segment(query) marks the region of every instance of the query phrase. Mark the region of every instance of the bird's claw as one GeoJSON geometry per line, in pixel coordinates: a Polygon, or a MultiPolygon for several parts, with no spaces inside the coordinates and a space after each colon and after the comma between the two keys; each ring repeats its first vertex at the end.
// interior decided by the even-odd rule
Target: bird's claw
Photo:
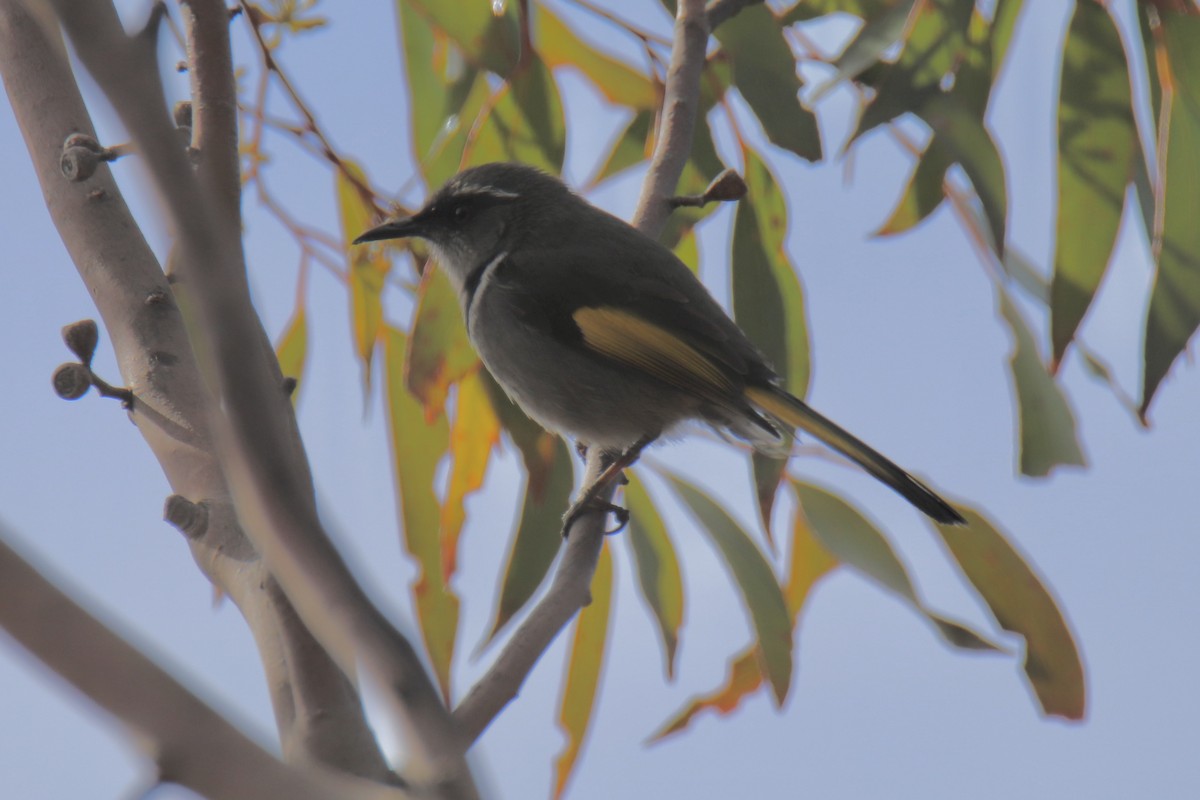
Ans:
{"type": "Polygon", "coordinates": [[[630,518],[630,512],[626,508],[611,502],[594,498],[573,504],[564,516],[563,520],[562,537],[567,538],[573,525],[586,513],[596,511],[606,514],[612,513],[616,519],[618,525],[610,530],[605,530],[605,535],[611,535],[621,532],[627,525],[630,518]]]}

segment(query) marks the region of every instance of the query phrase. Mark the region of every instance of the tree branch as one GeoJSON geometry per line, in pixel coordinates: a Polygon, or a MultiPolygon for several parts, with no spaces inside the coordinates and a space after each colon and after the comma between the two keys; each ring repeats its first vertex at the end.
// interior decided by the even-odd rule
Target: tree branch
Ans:
{"type": "Polygon", "coordinates": [[[127,39],[111,3],[50,0],[80,58],[110,100],[142,154],[176,229],[179,273],[195,306],[197,324],[188,329],[205,372],[213,376],[219,399],[212,415],[221,465],[232,492],[239,520],[308,627],[351,680],[368,679],[381,693],[405,734],[411,755],[408,779],[415,787],[441,797],[468,798],[477,797],[457,731],[411,645],[370,602],[323,531],[318,518],[310,476],[277,363],[250,301],[238,230],[232,229],[193,175],[169,123],[151,47],[138,46],[141,38],[127,39]]]}
{"type": "Polygon", "coordinates": [[[384,779],[390,774],[366,723],[355,691],[304,627],[296,622],[296,613],[245,538],[230,507],[229,491],[216,458],[208,412],[209,393],[198,369],[172,291],[105,164],[83,183],[68,183],[59,171],[60,145],[68,133],[95,134],[53,21],[38,22],[18,0],[0,0],[0,74],[35,168],[51,216],[98,309],[112,342],[125,384],[134,394],[130,415],[159,462],[174,492],[204,504],[210,509],[203,533],[187,538],[194,558],[207,577],[234,601],[249,624],[261,656],[285,754],[297,761],[316,761],[360,775],[384,779]],[[320,713],[305,719],[299,692],[312,692],[324,702],[320,713]],[[327,747],[329,741],[357,742],[360,748],[349,758],[343,744],[327,747]]]}
{"type": "MultiPolygon", "coordinates": [[[[454,712],[454,717],[468,742],[474,742],[506,705],[514,699],[534,666],[559,633],[590,600],[590,586],[604,538],[605,514],[586,514],[572,527],[562,557],[548,590],[508,640],[494,663],[470,689],[454,712]]],[[[589,452],[582,486],[589,486],[604,470],[598,451],[589,452]]],[[[613,489],[611,485],[601,499],[610,499],[613,489]]]]}
{"type": "Polygon", "coordinates": [[[241,186],[238,141],[238,118],[237,89],[234,77],[229,30],[230,16],[227,7],[219,0],[179,0],[184,19],[192,100],[192,147],[201,154],[197,171],[216,208],[229,214],[228,226],[240,226],[241,186]]]}
{"type": "Polygon", "coordinates": [[[332,797],[380,800],[410,796],[400,790],[315,769],[297,770],[278,761],[145,655],[60,590],[7,544],[0,530],[0,626],[34,656],[127,726],[157,762],[160,781],[179,784],[213,800],[236,800],[247,797],[316,800],[332,797]]]}
{"type": "MultiPolygon", "coordinates": [[[[474,741],[506,705],[515,697],[535,664],[565,625],[590,601],[590,587],[603,541],[605,514],[587,514],[573,526],[549,590],[505,644],[495,662],[466,695],[453,714],[468,741],[474,741]]],[[[679,3],[670,68],[668,72],[662,120],[653,159],[634,217],[636,226],[649,235],[659,234],[672,208],[670,200],[691,150],[691,143],[699,104],[700,81],[708,35],[703,0],[683,0],[679,3]]],[[[589,453],[582,485],[587,488],[604,470],[595,447],[589,453]]],[[[598,499],[609,501],[615,488],[611,484],[598,499]]]]}
{"type": "Polygon", "coordinates": [[[700,77],[704,67],[708,30],[703,0],[681,0],[678,4],[671,60],[668,69],[660,127],[648,174],[643,184],[633,222],[634,226],[653,237],[660,233],[671,211],[669,200],[674,194],[680,176],[690,154],[693,134],[698,114],[700,77]]]}

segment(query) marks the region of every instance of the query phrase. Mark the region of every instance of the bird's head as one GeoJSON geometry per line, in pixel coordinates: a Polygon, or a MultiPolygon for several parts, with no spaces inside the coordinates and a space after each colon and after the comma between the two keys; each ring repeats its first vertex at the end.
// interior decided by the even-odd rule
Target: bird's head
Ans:
{"type": "Polygon", "coordinates": [[[510,249],[517,243],[554,226],[563,205],[578,200],[558,178],[529,166],[513,163],[491,163],[467,169],[452,178],[428,200],[422,208],[411,216],[395,218],[367,231],[354,240],[354,244],[416,236],[428,242],[438,262],[460,286],[471,269],[510,249]]]}

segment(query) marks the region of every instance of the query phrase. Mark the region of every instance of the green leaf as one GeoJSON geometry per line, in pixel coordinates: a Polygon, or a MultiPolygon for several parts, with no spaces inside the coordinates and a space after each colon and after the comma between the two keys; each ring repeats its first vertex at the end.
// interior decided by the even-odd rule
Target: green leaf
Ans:
{"type": "Polygon", "coordinates": [[[462,91],[463,95],[456,108],[448,113],[439,113],[436,118],[440,121],[436,137],[425,150],[418,152],[418,165],[427,185],[432,188],[439,187],[460,170],[469,135],[473,131],[475,122],[488,103],[491,93],[485,73],[471,68],[454,87],[447,87],[444,91],[450,94],[456,87],[462,91]]]}
{"type": "Polygon", "coordinates": [[[520,50],[516,2],[493,3],[476,0],[397,0],[402,17],[406,8],[416,12],[434,29],[444,34],[458,45],[467,61],[507,78],[517,64],[520,50]]]}
{"type": "MultiPolygon", "coordinates": [[[[465,61],[459,48],[445,33],[435,28],[407,2],[397,2],[401,31],[401,49],[405,62],[404,71],[409,93],[410,123],[415,160],[422,165],[437,154],[447,138],[458,126],[458,120],[477,75],[477,70],[465,61]]],[[[438,186],[447,175],[434,180],[422,169],[431,185],[438,186]]]]}
{"type": "Polygon", "coordinates": [[[991,54],[992,84],[994,84],[1004,66],[1015,31],[1017,22],[1024,5],[1024,0],[998,0],[989,31],[989,39],[991,54]]]}
{"type": "Polygon", "coordinates": [[[916,592],[906,570],[879,529],[840,497],[809,483],[793,480],[793,486],[799,498],[803,516],[807,518],[818,541],[837,561],[857,569],[870,579],[908,602],[912,608],[927,618],[949,644],[968,650],[997,650],[996,646],[965,626],[930,610],[916,592]]]}
{"type": "Polygon", "coordinates": [[[299,304],[275,347],[277,357],[282,375],[293,379],[297,382],[291,396],[294,405],[297,401],[308,353],[308,330],[306,308],[299,304]]]}
{"type": "Polygon", "coordinates": [[[1140,412],[1144,419],[1156,390],[1200,323],[1200,198],[1195,187],[1200,186],[1200,79],[1195,72],[1189,72],[1197,59],[1195,50],[1200,47],[1200,17],[1164,13],[1162,23],[1174,91],[1169,103],[1169,119],[1165,146],[1160,149],[1159,158],[1165,160],[1165,168],[1158,171],[1164,178],[1161,240],[1154,242],[1158,268],[1154,281],[1146,323],[1143,385],[1140,412]]]}
{"type": "Polygon", "coordinates": [[[1019,414],[1020,470],[1022,474],[1039,477],[1047,475],[1058,465],[1086,465],[1078,442],[1074,417],[1064,394],[1039,357],[1036,342],[1026,322],[1004,287],[997,284],[996,288],[1002,316],[1013,334],[1014,348],[1010,363],[1019,414]]]}
{"type": "Polygon", "coordinates": [[[843,81],[855,78],[868,68],[880,62],[889,48],[898,41],[903,33],[916,0],[900,0],[877,15],[866,19],[862,26],[833,62],[836,73],[813,92],[810,100],[814,103],[843,81]]]}
{"type": "Polygon", "coordinates": [[[1103,278],[1116,242],[1137,139],[1131,104],[1130,78],[1118,28],[1105,7],[1094,2],[1077,2],[1063,53],[1058,124],[1059,180],[1055,267],[1051,290],[1051,336],[1054,366],[1061,361],[1103,278]]]}
{"type": "Polygon", "coordinates": [[[791,619],[779,585],[770,565],[748,535],[728,513],[697,488],[675,476],[667,475],[672,487],[689,508],[718,550],[737,584],[746,608],[750,615],[757,640],[758,657],[772,687],[776,703],[782,705],[789,688],[793,670],[791,619]]]}
{"type": "Polygon", "coordinates": [[[539,6],[535,15],[536,39],[541,56],[550,68],[567,67],[576,69],[591,80],[609,102],[639,110],[654,112],[659,104],[658,93],[649,79],[624,63],[598,51],[580,37],[557,16],[544,6],[539,6]]]}
{"type": "Polygon", "coordinates": [[[781,22],[786,25],[808,21],[819,17],[837,13],[846,13],[865,19],[871,19],[885,13],[898,2],[904,2],[904,0],[798,0],[782,14],[781,22]]]}
{"type": "Polygon", "coordinates": [[[627,537],[636,564],[639,589],[656,622],[663,648],[664,669],[669,681],[674,678],[675,657],[679,634],[683,621],[684,602],[682,577],[674,546],[669,538],[666,527],[649,494],[636,474],[631,471],[626,473],[630,481],[624,491],[624,501],[630,513],[627,537]]]}
{"type": "Polygon", "coordinates": [[[560,702],[558,725],[567,737],[566,746],[555,761],[555,781],[552,796],[557,799],[562,796],[576,764],[589,727],[599,687],[610,624],[614,578],[613,560],[608,542],[604,542],[590,588],[591,602],[578,614],[568,663],[566,682],[560,702]]]}
{"type": "Polygon", "coordinates": [[[650,154],[649,148],[655,116],[653,111],[640,111],[635,114],[626,127],[616,139],[610,151],[603,161],[592,183],[598,183],[648,158],[650,154]]]}
{"type": "Polygon", "coordinates": [[[431,419],[443,411],[450,385],[478,367],[479,360],[467,336],[457,295],[445,274],[430,263],[426,265],[417,292],[417,305],[410,337],[406,379],[408,389],[425,407],[426,416],[431,419]]]}
{"type": "Polygon", "coordinates": [[[879,236],[892,235],[904,232],[916,226],[936,210],[944,198],[943,183],[947,169],[952,165],[953,159],[944,147],[939,146],[937,138],[933,137],[918,161],[901,198],[889,218],[874,235],[879,236]]]}
{"type": "Polygon", "coordinates": [[[449,431],[444,415],[431,423],[426,421],[422,406],[408,391],[404,383],[406,338],[401,331],[386,326],[384,334],[388,419],[393,466],[400,506],[405,548],[419,571],[412,586],[420,629],[432,667],[446,698],[451,696],[451,671],[459,618],[459,599],[443,579],[439,534],[441,509],[434,492],[436,470],[449,445],[449,431]]]}
{"type": "MultiPolygon", "coordinates": [[[[376,244],[357,246],[349,244],[374,223],[376,211],[374,205],[342,171],[338,169],[335,173],[336,191],[344,245],[347,251],[348,274],[351,291],[351,315],[356,352],[363,366],[364,385],[368,390],[370,385],[372,357],[383,327],[382,291],[392,263],[386,252],[386,245],[376,244]]],[[[347,163],[347,169],[365,181],[365,173],[355,164],[347,163]]]]}
{"type": "Polygon", "coordinates": [[[968,579],[980,593],[1002,628],[1026,638],[1026,650],[1024,668],[1045,713],[1075,720],[1082,719],[1085,711],[1085,682],[1082,662],[1067,624],[1049,591],[1026,560],[992,523],[976,510],[959,506],[968,521],[968,526],[937,526],[943,540],[968,579]]]}
{"type": "Polygon", "coordinates": [[[484,104],[467,136],[464,153],[466,166],[497,161],[515,161],[536,166],[556,174],[561,173],[565,150],[565,120],[560,96],[552,73],[536,54],[531,54],[526,64],[513,75],[507,87],[501,89],[494,105],[484,104]]]}
{"type": "Polygon", "coordinates": [[[921,107],[917,112],[933,130],[940,146],[945,147],[969,178],[981,203],[993,237],[992,248],[1002,258],[1006,236],[1007,193],[1004,166],[997,147],[985,125],[971,110],[956,102],[952,97],[939,95],[921,107]]]}
{"type": "MultiPolygon", "coordinates": [[[[747,196],[737,204],[732,241],[732,292],[734,316],[752,341],[757,345],[779,374],[783,386],[795,396],[804,398],[810,381],[810,351],[803,287],[785,247],[788,224],[786,201],[773,174],[756,153],[748,149],[744,153],[747,196]]],[[[768,530],[774,499],[787,460],[756,455],[753,462],[759,509],[764,528],[768,530]]]]}
{"type": "Polygon", "coordinates": [[[732,61],[734,83],[761,123],[771,142],[813,162],[821,158],[821,144],[815,114],[801,105],[798,94],[802,84],[797,71],[796,61],[784,37],[781,25],[765,5],[750,5],[716,30],[714,34],[732,61]]]}
{"type": "Polygon", "coordinates": [[[1017,249],[1010,247],[1006,251],[1001,263],[1006,273],[1032,298],[1043,304],[1048,305],[1050,301],[1050,291],[1049,282],[1027,256],[1017,249]]]}
{"type": "Polygon", "coordinates": [[[850,143],[877,126],[886,123],[907,112],[917,112],[941,93],[940,84],[962,61],[963,52],[968,46],[967,33],[975,6],[974,0],[925,0],[915,7],[916,17],[909,26],[909,34],[897,62],[884,69],[874,99],[864,108],[850,143]]]}
{"type": "Polygon", "coordinates": [[[573,465],[570,451],[561,439],[546,432],[524,414],[485,371],[480,374],[493,407],[505,430],[521,453],[526,474],[521,517],[506,560],[494,621],[485,642],[489,642],[526,604],[544,580],[561,544],[562,515],[568,507],[574,483],[573,465]]]}

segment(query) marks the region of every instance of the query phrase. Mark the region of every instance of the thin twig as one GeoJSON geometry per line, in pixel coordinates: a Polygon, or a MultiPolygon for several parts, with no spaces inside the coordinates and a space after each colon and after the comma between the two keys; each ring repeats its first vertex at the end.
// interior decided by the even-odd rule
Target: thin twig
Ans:
{"type": "Polygon", "coordinates": [[[639,39],[648,45],[654,44],[669,48],[671,44],[670,39],[640,27],[630,22],[601,6],[588,0],[570,0],[576,5],[602,18],[619,27],[629,34],[639,39]]]}
{"type": "Polygon", "coordinates": [[[377,212],[383,214],[387,210],[380,201],[383,196],[367,183],[338,153],[320,127],[314,114],[296,89],[286,72],[274,57],[271,46],[264,39],[255,14],[249,13],[245,2],[241,2],[243,13],[262,56],[264,69],[275,75],[297,111],[302,115],[305,121],[305,128],[320,141],[322,153],[355,188],[360,194],[364,202],[376,208],[377,212]]]}

